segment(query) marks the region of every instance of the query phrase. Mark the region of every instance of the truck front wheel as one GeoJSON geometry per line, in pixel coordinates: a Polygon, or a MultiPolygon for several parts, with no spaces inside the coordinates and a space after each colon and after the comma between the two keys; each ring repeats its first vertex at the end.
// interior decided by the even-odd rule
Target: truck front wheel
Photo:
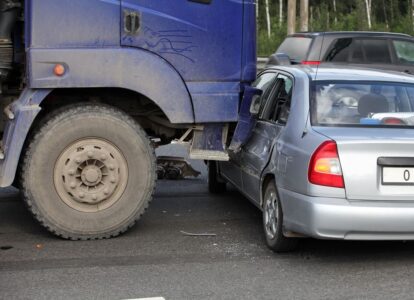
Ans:
{"type": "Polygon", "coordinates": [[[27,205],[34,216],[43,226],[53,233],[67,239],[79,240],[107,238],[116,236],[130,228],[143,213],[151,200],[155,184],[156,171],[155,156],[149,140],[140,126],[124,112],[108,106],[96,104],[79,104],[62,108],[49,116],[34,132],[23,158],[21,169],[22,194],[27,205]]]}

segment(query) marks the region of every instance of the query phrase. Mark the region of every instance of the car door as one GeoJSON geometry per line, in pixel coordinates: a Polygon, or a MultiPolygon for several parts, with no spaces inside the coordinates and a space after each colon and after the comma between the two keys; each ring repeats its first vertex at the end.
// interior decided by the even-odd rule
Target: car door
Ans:
{"type": "Polygon", "coordinates": [[[249,140],[242,148],[241,155],[241,164],[243,188],[243,192],[253,200],[258,205],[260,201],[260,185],[262,172],[268,163],[274,147],[287,121],[289,115],[293,86],[293,80],[290,76],[283,74],[279,74],[275,82],[273,89],[265,103],[264,108],[249,140]]]}
{"type": "Polygon", "coordinates": [[[394,52],[395,58],[397,65],[397,69],[402,72],[409,74],[414,75],[414,41],[401,39],[397,39],[391,41],[394,52]]]}
{"type": "MultiPolygon", "coordinates": [[[[241,152],[238,148],[237,151],[229,151],[229,155],[230,159],[228,162],[219,162],[219,168],[221,175],[231,182],[240,189],[242,189],[241,166],[241,152]]],[[[276,79],[277,75],[276,71],[265,71],[265,72],[258,76],[258,79],[252,84],[252,88],[263,91],[261,93],[261,102],[263,103],[267,98],[276,79]]],[[[254,93],[247,93],[244,97],[253,97],[254,93]]],[[[248,99],[243,99],[243,101],[251,102],[248,99]]]]}

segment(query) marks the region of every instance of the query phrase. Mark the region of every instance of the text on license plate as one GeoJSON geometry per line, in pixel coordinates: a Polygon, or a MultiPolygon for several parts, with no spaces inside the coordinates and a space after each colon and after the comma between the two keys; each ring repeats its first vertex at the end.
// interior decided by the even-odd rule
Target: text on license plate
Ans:
{"type": "Polygon", "coordinates": [[[383,184],[410,185],[414,185],[414,168],[412,167],[406,167],[408,168],[400,167],[383,167],[382,176],[382,182],[383,184]]]}

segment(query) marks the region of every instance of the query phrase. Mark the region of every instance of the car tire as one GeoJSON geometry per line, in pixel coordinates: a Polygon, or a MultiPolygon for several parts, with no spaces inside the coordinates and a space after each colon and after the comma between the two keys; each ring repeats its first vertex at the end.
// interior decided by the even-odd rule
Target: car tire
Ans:
{"type": "Polygon", "coordinates": [[[62,238],[74,240],[88,240],[114,237],[132,227],[147,208],[152,198],[156,179],[156,167],[154,150],[141,126],[128,115],[120,110],[106,105],[96,104],[78,104],[64,107],[47,116],[33,132],[24,154],[21,169],[22,196],[29,209],[37,220],[49,231],[62,238]]]}
{"type": "Polygon", "coordinates": [[[280,253],[285,252],[293,251],[297,247],[298,241],[296,238],[288,238],[284,236],[283,231],[283,213],[281,204],[274,181],[270,181],[266,186],[264,191],[263,206],[263,226],[267,245],[272,251],[280,253]]]}
{"type": "Polygon", "coordinates": [[[226,190],[226,184],[220,176],[219,174],[218,165],[216,161],[208,161],[208,189],[210,193],[217,194],[224,193],[226,190]]]}

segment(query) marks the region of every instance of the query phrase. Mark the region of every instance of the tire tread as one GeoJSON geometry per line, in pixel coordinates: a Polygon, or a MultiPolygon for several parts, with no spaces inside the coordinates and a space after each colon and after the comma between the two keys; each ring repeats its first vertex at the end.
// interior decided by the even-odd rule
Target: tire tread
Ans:
{"type": "Polygon", "coordinates": [[[45,116],[38,124],[29,137],[29,142],[22,156],[20,171],[18,175],[21,183],[21,188],[20,193],[27,207],[37,221],[51,233],[64,239],[75,240],[93,240],[106,239],[118,236],[134,226],[145,212],[153,198],[155,190],[156,174],[156,165],[155,150],[145,132],[139,124],[126,113],[109,105],[101,104],[78,103],[65,106],[57,109],[53,112],[45,116]],[[153,171],[149,175],[153,184],[146,201],[136,213],[134,217],[128,223],[123,226],[105,234],[87,235],[68,233],[61,230],[46,220],[42,215],[36,205],[30,200],[31,196],[26,183],[29,175],[27,171],[35,149],[37,145],[50,127],[71,116],[80,114],[91,113],[89,112],[104,113],[112,117],[118,118],[128,123],[147,144],[148,148],[152,149],[151,158],[151,163],[153,171]]]}

